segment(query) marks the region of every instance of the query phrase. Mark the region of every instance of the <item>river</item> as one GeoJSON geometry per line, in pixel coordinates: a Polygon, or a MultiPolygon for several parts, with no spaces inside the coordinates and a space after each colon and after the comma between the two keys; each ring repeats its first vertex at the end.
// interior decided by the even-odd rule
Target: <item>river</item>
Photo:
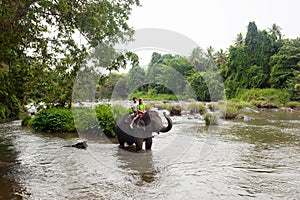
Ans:
{"type": "Polygon", "coordinates": [[[20,121],[0,124],[0,199],[300,199],[300,112],[265,111],[260,113],[246,113],[251,120],[245,120],[223,121],[221,125],[207,128],[202,120],[185,117],[173,117],[174,123],[173,129],[168,133],[154,135],[152,151],[138,154],[129,149],[125,150],[119,149],[117,144],[98,138],[89,139],[87,150],[68,147],[63,147],[87,139],[73,135],[52,135],[35,133],[28,129],[20,126],[20,121]]]}

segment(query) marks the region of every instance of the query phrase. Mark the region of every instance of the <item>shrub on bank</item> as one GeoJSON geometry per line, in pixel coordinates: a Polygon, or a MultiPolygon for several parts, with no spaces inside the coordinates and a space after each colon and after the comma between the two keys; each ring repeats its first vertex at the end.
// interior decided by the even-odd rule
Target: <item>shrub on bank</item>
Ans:
{"type": "Polygon", "coordinates": [[[267,99],[263,99],[261,100],[251,100],[250,103],[258,108],[278,108],[280,107],[280,103],[278,102],[267,99]]]}
{"type": "Polygon", "coordinates": [[[222,114],[222,118],[227,119],[233,119],[237,117],[241,112],[244,107],[241,103],[235,100],[231,101],[230,100],[228,101],[220,101],[218,104],[218,108],[222,114]]]}
{"type": "Polygon", "coordinates": [[[80,133],[84,133],[99,134],[99,130],[100,128],[99,123],[96,117],[95,109],[92,107],[80,107],[78,108],[73,108],[73,114],[77,130],[80,133]]]}
{"type": "Polygon", "coordinates": [[[287,91],[279,89],[267,88],[269,89],[256,89],[244,90],[239,93],[238,98],[240,99],[251,103],[258,107],[265,108],[276,108],[280,106],[281,105],[285,105],[290,99],[290,95],[287,91]]]}
{"type": "Polygon", "coordinates": [[[186,108],[190,113],[191,114],[193,114],[198,113],[202,115],[206,113],[207,113],[207,109],[205,105],[203,103],[199,102],[192,102],[188,104],[186,108]]]}
{"type": "Polygon", "coordinates": [[[218,125],[219,123],[219,118],[216,114],[212,113],[207,113],[204,115],[204,119],[206,126],[213,125],[218,125]]]}
{"type": "Polygon", "coordinates": [[[30,119],[30,124],[33,128],[33,129],[37,131],[48,132],[73,132],[76,130],[72,113],[72,111],[67,109],[55,108],[50,108],[52,109],[47,109],[38,113],[31,121],[30,119]]]}
{"type": "Polygon", "coordinates": [[[100,104],[95,108],[96,116],[101,127],[105,135],[109,137],[116,137],[116,134],[114,130],[115,129],[116,121],[123,115],[127,113],[128,113],[128,109],[120,105],[116,105],[112,106],[109,104],[100,104]]]}
{"type": "Polygon", "coordinates": [[[27,115],[25,116],[24,116],[21,122],[21,125],[24,126],[28,126],[32,118],[31,116],[27,115]]]}
{"type": "Polygon", "coordinates": [[[233,119],[237,117],[241,112],[241,111],[242,110],[237,107],[233,105],[227,105],[226,108],[221,110],[222,114],[222,118],[227,119],[233,119]]]}
{"type": "Polygon", "coordinates": [[[182,109],[180,105],[169,105],[168,110],[169,111],[171,116],[181,116],[181,111],[182,109]]]}
{"type": "Polygon", "coordinates": [[[159,110],[168,110],[169,108],[169,104],[165,103],[158,103],[160,104],[155,104],[154,107],[155,107],[159,110]]]}
{"type": "Polygon", "coordinates": [[[95,109],[96,112],[96,116],[103,131],[105,135],[109,136],[110,137],[115,137],[116,135],[114,131],[114,128],[116,123],[111,106],[112,105],[106,104],[99,104],[95,109]]]}
{"type": "Polygon", "coordinates": [[[285,105],[289,108],[296,109],[300,109],[300,102],[294,101],[290,101],[292,102],[289,102],[285,105]]]}
{"type": "Polygon", "coordinates": [[[209,110],[213,112],[217,110],[218,110],[218,104],[216,103],[209,103],[208,106],[209,110]]]}

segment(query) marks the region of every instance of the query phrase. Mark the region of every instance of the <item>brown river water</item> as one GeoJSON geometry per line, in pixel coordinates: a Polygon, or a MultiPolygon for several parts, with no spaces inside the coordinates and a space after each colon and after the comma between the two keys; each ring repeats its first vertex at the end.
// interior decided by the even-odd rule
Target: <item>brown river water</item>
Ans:
{"type": "Polygon", "coordinates": [[[173,117],[174,125],[172,130],[168,133],[154,134],[152,151],[143,153],[134,153],[132,149],[119,149],[118,145],[102,138],[87,139],[88,147],[86,150],[68,147],[63,147],[86,139],[84,136],[78,137],[71,135],[51,135],[35,133],[30,130],[20,126],[21,121],[0,124],[0,199],[265,199],[300,199],[300,112],[267,111],[259,113],[246,113],[252,120],[223,121],[221,125],[205,127],[204,121],[190,117],[173,117]]]}

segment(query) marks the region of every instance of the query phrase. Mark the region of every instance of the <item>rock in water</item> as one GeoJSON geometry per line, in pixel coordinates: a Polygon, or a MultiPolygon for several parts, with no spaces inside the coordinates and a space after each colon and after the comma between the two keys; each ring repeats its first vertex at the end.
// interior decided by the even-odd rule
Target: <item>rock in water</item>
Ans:
{"type": "Polygon", "coordinates": [[[73,147],[81,149],[86,149],[87,147],[88,146],[86,141],[82,141],[84,142],[79,142],[73,145],[64,146],[67,147],[73,147]]]}

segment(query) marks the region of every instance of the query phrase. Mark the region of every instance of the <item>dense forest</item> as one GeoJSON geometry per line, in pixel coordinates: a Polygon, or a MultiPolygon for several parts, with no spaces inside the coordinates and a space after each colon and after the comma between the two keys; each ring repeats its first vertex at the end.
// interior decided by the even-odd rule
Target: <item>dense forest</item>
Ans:
{"type": "MultiPolygon", "coordinates": [[[[133,30],[126,22],[133,6],[139,5],[139,0],[119,1],[116,5],[110,1],[97,0],[85,1],[81,0],[75,1],[22,0],[18,1],[1,0],[0,29],[0,82],[0,119],[17,117],[21,112],[26,111],[25,105],[32,102],[38,104],[42,102],[49,108],[54,106],[71,108],[73,99],[73,87],[79,71],[87,56],[102,53],[91,50],[100,44],[110,46],[133,35],[133,30]],[[76,32],[83,36],[86,41],[85,46],[74,39],[76,32]]],[[[169,99],[188,98],[192,96],[201,101],[216,101],[223,98],[235,98],[244,90],[256,88],[261,89],[269,88],[287,91],[291,101],[300,101],[300,38],[290,39],[283,37],[280,27],[275,24],[267,30],[259,30],[254,22],[249,22],[245,35],[239,33],[234,44],[227,49],[215,51],[212,46],[205,50],[200,47],[193,49],[189,57],[154,52],[146,71],[137,65],[137,58],[134,53],[126,52],[117,56],[115,61],[104,67],[111,73],[105,74],[99,79],[94,99],[109,99],[116,94],[117,98],[126,99],[132,95],[147,95],[152,98],[169,99]],[[133,66],[127,74],[112,73],[123,67],[128,66],[129,62],[133,66]]],[[[94,71],[89,69],[87,76],[94,71]]]]}
{"type": "Polygon", "coordinates": [[[178,93],[184,96],[192,96],[188,93],[192,89],[198,101],[215,101],[226,98],[236,98],[242,92],[248,89],[265,89],[270,88],[275,89],[279,92],[283,90],[289,93],[289,97],[291,101],[300,101],[300,39],[283,39],[280,27],[275,24],[267,30],[259,30],[254,22],[250,22],[246,31],[245,38],[241,32],[237,36],[234,44],[229,47],[226,51],[222,49],[215,51],[212,46],[205,50],[199,47],[192,50],[190,57],[184,57],[177,55],[154,53],[147,69],[145,70],[138,66],[131,68],[127,75],[110,74],[105,85],[99,88],[100,98],[110,98],[113,90],[118,81],[122,81],[122,85],[127,86],[121,89],[120,97],[126,98],[131,93],[153,99],[158,94],[169,94],[169,96],[163,95],[159,97],[166,97],[172,99],[179,99],[173,95],[178,93]],[[138,84],[142,87],[135,88],[138,84]],[[173,71],[179,72],[180,76],[173,71]]]}

